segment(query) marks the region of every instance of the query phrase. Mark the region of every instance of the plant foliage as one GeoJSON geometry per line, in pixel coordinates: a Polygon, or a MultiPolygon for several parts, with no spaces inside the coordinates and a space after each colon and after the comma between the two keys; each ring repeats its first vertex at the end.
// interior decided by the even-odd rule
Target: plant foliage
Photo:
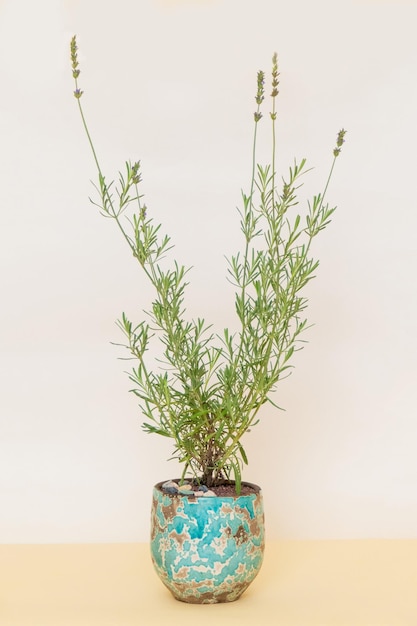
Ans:
{"type": "Polygon", "coordinates": [[[184,465],[183,477],[189,472],[209,487],[233,478],[238,494],[240,490],[242,466],[248,462],[242,439],[245,433],[258,422],[258,412],[265,402],[272,401],[271,394],[291,366],[291,358],[299,346],[300,336],[307,327],[305,287],[315,274],[319,262],[310,255],[311,241],[327,227],[335,208],[325,202],[326,191],[345,136],[345,130],[339,131],[328,178],[323,192],[313,197],[303,214],[294,208],[297,204],[297,190],[306,171],[306,161],[294,162],[285,178],[279,181],[275,169],[276,145],[275,136],[278,77],[277,54],[272,57],[272,109],[269,114],[272,127],[272,161],[264,166],[256,163],[256,151],[258,126],[263,116],[261,110],[265,95],[263,72],[258,72],[253,142],[252,173],[249,192],[242,195],[241,219],[242,249],[228,260],[228,277],[235,289],[235,307],[239,330],[235,333],[226,328],[221,336],[214,333],[204,318],[187,320],[185,304],[188,269],[174,261],[167,269],[161,261],[172,248],[171,240],[149,214],[141,193],[140,162],[127,162],[117,181],[108,182],[101,169],[82,109],[76,37],[71,39],[71,57],[76,99],[98,172],[97,205],[103,215],[114,220],[131,251],[154,289],[154,299],[145,319],[135,324],[123,313],[118,324],[125,338],[125,346],[137,363],[129,374],[145,420],[143,424],[144,431],[172,438],[175,456],[184,465]],[[148,366],[146,354],[152,340],[160,340],[164,361],[156,372],[148,366]]]}

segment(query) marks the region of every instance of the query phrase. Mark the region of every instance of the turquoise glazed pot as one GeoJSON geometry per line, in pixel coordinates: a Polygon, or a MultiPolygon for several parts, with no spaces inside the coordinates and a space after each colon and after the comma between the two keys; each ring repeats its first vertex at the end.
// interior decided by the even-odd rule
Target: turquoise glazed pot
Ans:
{"type": "Polygon", "coordinates": [[[215,603],[235,601],[242,595],[259,571],[263,560],[264,544],[264,518],[262,492],[258,486],[245,483],[255,490],[248,495],[200,497],[166,493],[161,490],[162,483],[158,483],[153,490],[151,525],[151,552],[153,564],[158,575],[177,600],[189,603],[215,603]]]}

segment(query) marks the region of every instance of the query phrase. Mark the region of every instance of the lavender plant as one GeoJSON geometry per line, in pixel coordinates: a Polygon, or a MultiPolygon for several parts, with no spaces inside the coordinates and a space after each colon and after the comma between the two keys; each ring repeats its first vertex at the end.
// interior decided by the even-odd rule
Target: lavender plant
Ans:
{"type": "Polygon", "coordinates": [[[258,71],[252,154],[252,172],[248,194],[242,193],[242,207],[239,211],[243,248],[228,260],[228,277],[235,289],[235,308],[239,329],[235,333],[225,327],[222,335],[215,334],[204,318],[187,319],[185,303],[188,269],[174,261],[167,269],[162,262],[172,247],[170,236],[161,234],[161,228],[149,214],[141,192],[140,162],[127,162],[117,181],[107,182],[100,165],[82,108],[76,36],[71,39],[72,72],[75,83],[74,94],[98,173],[98,200],[94,202],[105,217],[112,218],[154,290],[155,296],[145,319],[133,323],[123,312],[118,324],[125,338],[124,345],[137,364],[129,374],[145,420],[142,426],[147,433],[154,433],[173,439],[174,457],[183,464],[183,478],[188,474],[209,487],[234,479],[236,493],[240,493],[243,465],[249,463],[241,439],[259,420],[259,410],[266,401],[275,405],[272,395],[281,379],[288,374],[294,352],[300,348],[300,337],[307,327],[305,312],[308,302],[303,290],[314,275],[319,263],[310,254],[312,240],[327,227],[335,210],[325,200],[327,189],[345,137],[345,129],[338,133],[329,174],[323,191],[308,201],[303,213],[295,209],[300,178],[307,172],[305,159],[292,164],[285,179],[279,179],[276,170],[276,103],[279,81],[277,55],[273,54],[270,122],[272,129],[271,162],[264,166],[257,164],[256,151],[265,93],[265,72],[258,71]],[[156,372],[146,359],[149,346],[154,340],[162,342],[163,362],[156,372]]]}

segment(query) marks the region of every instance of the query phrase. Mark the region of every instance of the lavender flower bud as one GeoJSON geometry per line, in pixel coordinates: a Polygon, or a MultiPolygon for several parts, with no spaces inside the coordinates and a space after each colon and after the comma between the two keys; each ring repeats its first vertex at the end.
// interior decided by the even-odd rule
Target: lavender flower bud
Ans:
{"type": "Polygon", "coordinates": [[[257,94],[255,99],[258,105],[260,105],[264,99],[264,73],[263,71],[259,71],[257,75],[257,94]]]}
{"type": "Polygon", "coordinates": [[[343,129],[339,131],[337,138],[336,147],[333,152],[334,157],[336,157],[340,154],[342,145],[343,145],[344,141],[344,137],[347,131],[343,129]]]}

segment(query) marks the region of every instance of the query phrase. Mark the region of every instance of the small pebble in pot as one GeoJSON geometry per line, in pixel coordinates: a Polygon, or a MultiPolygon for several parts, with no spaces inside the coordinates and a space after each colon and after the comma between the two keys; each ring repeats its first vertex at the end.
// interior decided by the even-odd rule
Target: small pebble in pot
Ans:
{"type": "Polygon", "coordinates": [[[193,495],[194,493],[190,485],[181,485],[183,486],[179,486],[178,491],[181,495],[193,495]]]}
{"type": "Polygon", "coordinates": [[[177,484],[174,481],[170,480],[162,484],[162,490],[167,493],[173,494],[178,493],[179,488],[177,484]]]}

